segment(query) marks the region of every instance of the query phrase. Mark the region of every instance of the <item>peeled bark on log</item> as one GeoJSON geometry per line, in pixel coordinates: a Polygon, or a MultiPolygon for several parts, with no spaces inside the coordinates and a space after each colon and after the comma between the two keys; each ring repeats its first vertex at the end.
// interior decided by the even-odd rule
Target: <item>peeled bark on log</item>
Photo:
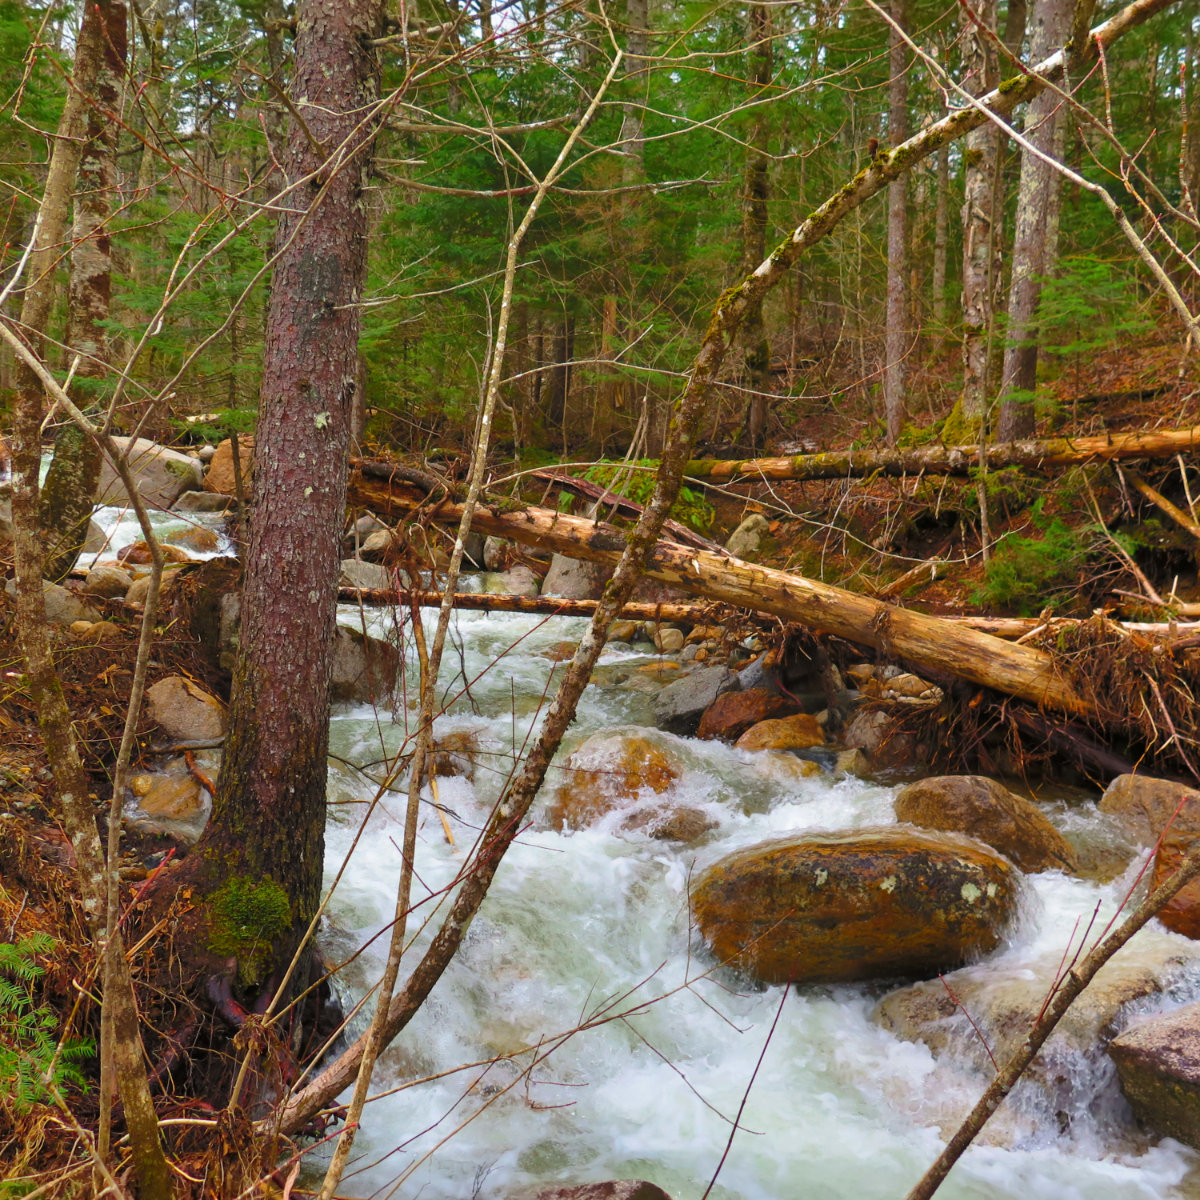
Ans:
{"type": "MultiPolygon", "coordinates": [[[[784,457],[737,460],[702,459],[689,461],[684,472],[690,478],[720,480],[739,478],[781,480],[812,480],[867,476],[876,473],[892,476],[928,474],[966,475],[980,464],[980,447],[972,446],[930,446],[891,450],[834,451],[784,457]]],[[[1187,429],[1115,434],[1089,437],[1028,440],[985,446],[983,453],[988,469],[1021,466],[1037,468],[1136,458],[1168,457],[1200,446],[1200,425],[1187,429]]]]}
{"type": "MultiPolygon", "coordinates": [[[[574,600],[551,596],[529,596],[504,594],[454,593],[452,604],[456,608],[478,611],[515,612],[553,616],[592,617],[599,602],[595,600],[574,600]]],[[[711,604],[629,602],[618,613],[618,619],[686,624],[716,624],[720,618],[713,613],[711,604]]],[[[389,606],[408,602],[412,594],[391,589],[366,589],[343,587],[338,590],[339,603],[361,604],[367,607],[389,606]]],[[[417,598],[422,606],[435,607],[442,605],[442,592],[419,592],[417,598]]]]}
{"type": "MultiPolygon", "coordinates": [[[[1052,657],[1030,647],[1013,645],[954,623],[896,607],[802,577],[660,540],[648,556],[645,575],[714,599],[765,612],[872,647],[920,666],[949,671],[959,677],[1053,709],[1080,715],[1099,716],[1091,703],[1061,675],[1052,657]]],[[[475,514],[473,529],[592,561],[617,563],[626,542],[625,531],[532,506],[506,511],[481,507],[475,514]]],[[[449,502],[429,507],[427,497],[400,481],[390,481],[387,464],[364,464],[352,473],[347,491],[350,502],[397,518],[424,504],[435,521],[455,523],[461,518],[461,505],[449,502]]]]}

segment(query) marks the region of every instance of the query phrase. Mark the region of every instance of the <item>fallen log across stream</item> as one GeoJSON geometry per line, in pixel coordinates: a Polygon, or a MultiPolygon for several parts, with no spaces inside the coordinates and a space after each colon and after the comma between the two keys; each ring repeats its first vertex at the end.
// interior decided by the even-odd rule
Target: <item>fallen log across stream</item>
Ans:
{"type": "MultiPolygon", "coordinates": [[[[759,566],[715,553],[660,540],[648,555],[646,575],[715,600],[768,613],[903,658],[916,667],[927,666],[1051,709],[1101,720],[1106,716],[1063,674],[1052,656],[1031,647],[1007,642],[956,623],[901,608],[793,574],[759,566]]],[[[473,516],[473,529],[581,559],[616,564],[624,547],[627,534],[615,527],[531,506],[506,508],[480,506],[473,516]]],[[[456,524],[462,517],[461,503],[431,499],[425,489],[399,477],[389,464],[358,461],[348,480],[347,501],[386,516],[401,517],[421,509],[422,517],[444,524],[456,524]]]]}
{"type": "MultiPolygon", "coordinates": [[[[502,593],[475,593],[455,592],[452,599],[453,607],[466,610],[514,612],[553,616],[592,617],[598,604],[597,600],[571,599],[549,595],[527,596],[502,593]]],[[[1020,639],[1049,628],[1060,629],[1080,624],[1077,618],[1016,618],[948,615],[932,618],[1008,641],[1020,639]]],[[[714,602],[694,604],[671,602],[656,603],[631,601],[620,610],[619,619],[689,625],[713,624],[721,619],[720,610],[714,608],[714,602]]],[[[384,607],[416,601],[422,606],[439,607],[444,595],[439,591],[413,592],[388,588],[341,587],[338,591],[339,602],[374,607],[384,607]]],[[[1127,633],[1138,633],[1169,641],[1186,638],[1190,644],[1200,639],[1200,622],[1113,622],[1113,627],[1127,633]]],[[[751,614],[765,610],[750,609],[751,614]]]]}
{"type": "MultiPolygon", "coordinates": [[[[686,477],[702,480],[760,479],[801,481],[870,476],[876,474],[898,477],[925,474],[966,475],[981,464],[979,445],[951,446],[931,445],[899,449],[830,451],[791,456],[736,460],[714,459],[689,460],[683,472],[686,477]]],[[[984,446],[983,459],[989,469],[1017,466],[1040,468],[1127,459],[1166,457],[1200,447],[1200,425],[1188,429],[1109,434],[1088,437],[1017,441],[984,446]]]]}

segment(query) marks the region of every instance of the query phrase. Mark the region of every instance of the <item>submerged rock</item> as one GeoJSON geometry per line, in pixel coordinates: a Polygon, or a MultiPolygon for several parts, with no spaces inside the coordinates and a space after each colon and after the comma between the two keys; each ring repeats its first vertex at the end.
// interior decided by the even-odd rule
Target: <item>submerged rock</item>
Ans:
{"type": "Polygon", "coordinates": [[[961,836],[890,827],[839,834],[790,838],[744,849],[710,866],[692,887],[692,905],[699,929],[715,955],[765,982],[825,983],[901,975],[928,977],[995,949],[1015,913],[1021,878],[1012,866],[983,844],[961,836]]]}
{"type": "Polygon", "coordinates": [[[1138,1023],[1113,1040],[1108,1051],[1116,1065],[1122,1089],[1139,1120],[1159,1133],[1176,1139],[1200,1150],[1200,1003],[1194,1003],[1176,1011],[1138,1023]]]}
{"type": "Polygon", "coordinates": [[[941,776],[928,778],[906,786],[896,795],[895,808],[897,820],[926,828],[961,832],[979,839],[999,851],[1028,873],[1056,869],[1073,872],[1077,869],[1075,854],[1062,836],[1032,802],[1011,792],[995,781],[981,776],[941,776]]]}
{"type": "Polygon", "coordinates": [[[561,781],[547,809],[547,820],[553,828],[583,829],[611,811],[639,806],[647,792],[662,796],[679,779],[682,764],[667,748],[638,729],[626,728],[594,734],[585,740],[567,759],[562,769],[561,781]]]}
{"type": "Polygon", "coordinates": [[[670,1196],[655,1184],[638,1180],[616,1180],[585,1184],[558,1184],[536,1187],[508,1193],[506,1200],[671,1200],[670,1196]]]}
{"type": "MultiPolygon", "coordinates": [[[[1001,965],[983,964],[895,991],[883,998],[873,1014],[878,1023],[906,1040],[923,1042],[939,1058],[946,1058],[990,1078],[994,1072],[988,1052],[1001,1065],[1015,1052],[1046,1002],[1054,981],[1064,968],[1062,952],[1054,951],[1032,961],[1001,965]]],[[[1135,940],[1116,954],[1070,1008],[1026,1074],[1037,1089],[1026,1105],[1044,1109],[1042,1116],[1065,1123],[1097,1103],[1097,1096],[1113,1085],[1111,1071],[1103,1072],[1103,1052],[1134,1004],[1155,1004],[1162,991],[1186,984],[1200,969],[1200,953],[1169,934],[1144,929],[1135,940]]]]}

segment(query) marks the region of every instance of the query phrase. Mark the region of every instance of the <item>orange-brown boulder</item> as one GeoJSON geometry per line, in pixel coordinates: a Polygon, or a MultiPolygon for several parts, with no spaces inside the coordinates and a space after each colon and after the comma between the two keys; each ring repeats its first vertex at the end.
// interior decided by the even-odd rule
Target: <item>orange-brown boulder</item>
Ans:
{"type": "Polygon", "coordinates": [[[1014,794],[997,782],[983,776],[941,776],[928,778],[906,786],[897,795],[894,808],[898,820],[926,828],[959,832],[977,838],[998,850],[1027,873],[1057,869],[1073,873],[1077,868],[1076,856],[1070,846],[1040,810],[1029,800],[1014,794]]]}
{"type": "MultiPolygon", "coordinates": [[[[137,541],[122,548],[118,553],[117,557],[120,562],[132,565],[150,565],[153,560],[149,545],[144,541],[137,541]]],[[[163,543],[160,547],[164,561],[168,563],[183,563],[192,561],[186,551],[178,546],[163,543]]]]}
{"type": "MultiPolygon", "coordinates": [[[[204,490],[230,496],[236,495],[236,484],[233,463],[232,443],[229,438],[219,442],[203,482],[204,490]]],[[[238,441],[240,467],[244,492],[249,497],[253,466],[254,437],[240,434],[238,441]]]]}
{"type": "Polygon", "coordinates": [[[894,976],[929,978],[995,948],[1016,911],[1021,876],[1009,863],[981,843],[959,835],[890,827],[828,835],[795,837],[754,846],[728,856],[707,869],[692,887],[692,905],[698,927],[715,956],[766,982],[828,983],[894,976]]]}
{"type": "Polygon", "coordinates": [[[1200,790],[1162,779],[1126,773],[1111,782],[1099,802],[1099,810],[1117,819],[1135,841],[1151,847],[1166,830],[1169,838],[1200,833],[1200,790]]]}
{"type": "Polygon", "coordinates": [[[608,812],[637,806],[648,791],[661,796],[673,785],[681,774],[681,763],[663,744],[647,736],[640,730],[630,728],[603,732],[590,736],[568,757],[562,772],[562,780],[547,810],[547,819],[554,828],[584,829],[608,812]]]}
{"type": "MultiPolygon", "coordinates": [[[[1200,879],[1195,879],[1180,890],[1158,914],[1158,919],[1166,928],[1190,938],[1200,939],[1200,879]]],[[[1155,857],[1152,884],[1152,888],[1156,888],[1176,870],[1192,844],[1191,839],[1168,838],[1164,840],[1155,857]]]]}
{"type": "Polygon", "coordinates": [[[762,721],[752,726],[735,741],[737,748],[751,750],[800,750],[824,744],[824,734],[814,715],[806,713],[797,713],[791,716],[762,721]]]}
{"type": "Polygon", "coordinates": [[[697,734],[702,739],[734,742],[753,726],[766,720],[780,718],[797,712],[798,705],[789,698],[757,686],[744,691],[730,691],[718,696],[702,715],[697,734]]]}
{"type": "Polygon", "coordinates": [[[196,525],[190,525],[183,529],[175,531],[167,535],[165,539],[167,543],[197,552],[207,553],[216,552],[219,547],[219,537],[215,531],[207,527],[196,525]]]}

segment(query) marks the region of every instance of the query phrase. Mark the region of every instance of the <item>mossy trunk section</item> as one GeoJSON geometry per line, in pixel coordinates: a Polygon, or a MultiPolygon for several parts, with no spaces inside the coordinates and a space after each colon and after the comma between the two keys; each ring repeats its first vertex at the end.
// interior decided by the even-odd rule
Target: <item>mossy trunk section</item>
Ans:
{"type": "Polygon", "coordinates": [[[309,1],[298,6],[293,97],[303,122],[292,116],[285,167],[294,189],[278,223],[255,459],[249,544],[242,595],[240,644],[232,684],[229,731],[210,824],[196,851],[217,879],[241,879],[278,889],[287,900],[291,927],[275,938],[273,962],[256,961],[249,973],[257,979],[287,961],[318,905],[323,865],[330,673],[347,461],[355,387],[367,234],[365,197],[375,126],[366,118],[377,98],[378,65],[369,46],[383,19],[379,0],[309,1]]]}
{"type": "Polygon", "coordinates": [[[94,498],[100,475],[101,456],[93,440],[72,423],[58,430],[50,468],[42,486],[39,501],[39,523],[42,530],[45,558],[43,573],[46,578],[58,582],[65,578],[75,565],[85,540],[94,505],[94,498]]]}

